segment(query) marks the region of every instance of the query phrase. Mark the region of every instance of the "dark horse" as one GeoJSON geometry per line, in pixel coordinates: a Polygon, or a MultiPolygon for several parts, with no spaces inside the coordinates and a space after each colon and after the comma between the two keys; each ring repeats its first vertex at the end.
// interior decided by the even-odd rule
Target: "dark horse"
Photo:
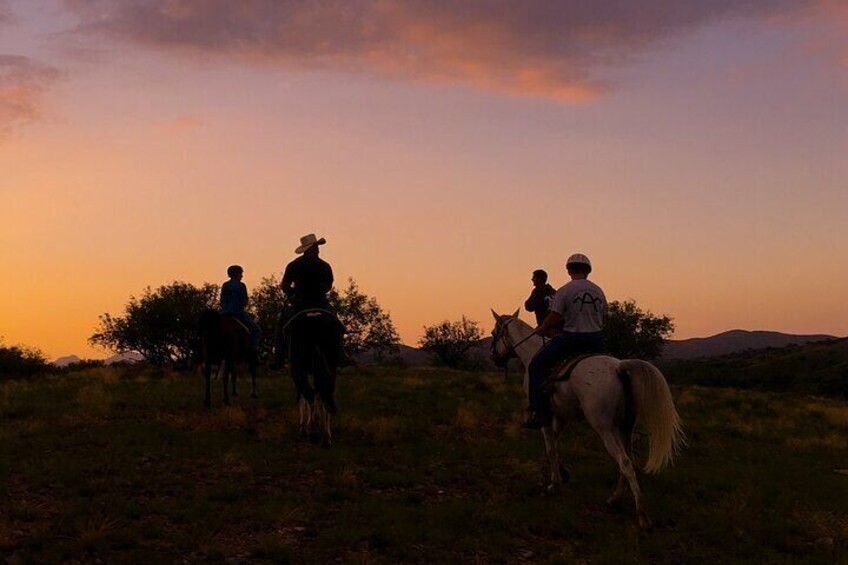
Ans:
{"type": "Polygon", "coordinates": [[[222,377],[225,404],[230,405],[230,392],[228,386],[228,381],[232,382],[232,397],[237,396],[237,367],[239,363],[248,363],[252,386],[251,397],[256,398],[256,386],[257,364],[251,349],[251,341],[249,331],[234,317],[220,314],[217,310],[209,309],[202,313],[200,319],[201,349],[201,359],[205,382],[204,406],[211,407],[211,374],[213,365],[217,366],[222,377]]]}
{"type": "Polygon", "coordinates": [[[339,361],[339,333],[342,324],[332,312],[321,309],[308,309],[297,313],[288,321],[284,329],[288,336],[288,343],[290,348],[291,374],[296,387],[300,416],[300,431],[303,436],[309,436],[316,442],[319,438],[319,426],[323,424],[322,444],[332,446],[331,418],[337,413],[335,398],[336,375],[339,361]],[[310,374],[314,380],[311,384],[309,378],[310,374]]]}

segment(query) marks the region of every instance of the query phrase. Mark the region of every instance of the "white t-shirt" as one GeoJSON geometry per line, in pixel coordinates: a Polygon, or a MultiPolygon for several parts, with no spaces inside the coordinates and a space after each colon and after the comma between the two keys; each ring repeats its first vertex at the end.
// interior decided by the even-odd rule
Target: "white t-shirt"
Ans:
{"type": "Polygon", "coordinates": [[[577,279],[566,284],[557,291],[553,299],[551,310],[563,316],[563,331],[579,333],[586,333],[603,331],[603,319],[607,309],[607,302],[601,287],[586,279],[577,279]]]}

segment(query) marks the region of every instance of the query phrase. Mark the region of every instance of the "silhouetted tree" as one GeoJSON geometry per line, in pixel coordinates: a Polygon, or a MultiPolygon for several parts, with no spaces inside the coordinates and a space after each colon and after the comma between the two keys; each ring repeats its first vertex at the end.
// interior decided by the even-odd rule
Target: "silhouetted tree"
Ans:
{"type": "Polygon", "coordinates": [[[162,286],[153,291],[148,287],[140,298],[131,297],[122,316],[116,316],[106,313],[101,316],[98,330],[89,338],[89,342],[119,352],[138,352],[149,362],[158,366],[170,365],[179,368],[187,368],[196,357],[199,345],[198,326],[200,315],[204,310],[217,307],[219,289],[217,285],[206,283],[199,287],[185,282],[174,282],[169,285],[162,286]]]}
{"type": "Polygon", "coordinates": [[[44,356],[39,350],[23,346],[5,346],[0,341],[0,378],[11,377],[26,377],[45,372],[50,368],[44,356]]]}
{"type": "Polygon", "coordinates": [[[632,301],[614,301],[608,304],[608,309],[604,323],[604,335],[607,349],[611,355],[620,358],[635,358],[651,360],[661,355],[665,342],[673,332],[674,326],[672,319],[667,316],[658,316],[642,310],[632,301]]]}
{"type": "Polygon", "coordinates": [[[274,334],[277,321],[286,304],[286,297],[280,286],[280,281],[274,276],[263,278],[258,286],[252,290],[249,301],[249,309],[254,316],[261,329],[260,358],[268,359],[272,356],[274,344],[274,334]]]}
{"type": "Polygon", "coordinates": [[[375,298],[362,293],[354,280],[349,277],[347,286],[341,294],[337,289],[333,288],[328,295],[328,299],[346,329],[345,340],[345,352],[351,358],[365,352],[371,353],[377,358],[383,358],[397,353],[399,349],[400,339],[389,314],[383,311],[375,298]]]}
{"type": "MultiPolygon", "coordinates": [[[[328,295],[328,300],[346,329],[345,342],[346,353],[351,359],[362,353],[367,352],[378,358],[397,353],[400,340],[389,314],[383,311],[376,299],[361,292],[354,279],[349,279],[347,287],[341,292],[334,288],[328,295]]],[[[274,275],[263,279],[258,287],[253,290],[250,302],[251,311],[255,315],[263,333],[262,346],[262,354],[267,355],[271,354],[276,321],[285,306],[286,298],[279,286],[279,281],[274,275]]]]}
{"type": "Polygon", "coordinates": [[[461,320],[452,322],[446,320],[436,325],[424,327],[424,335],[419,341],[419,345],[422,350],[432,353],[442,363],[451,368],[458,368],[468,361],[470,351],[481,341],[483,336],[477,322],[470,320],[463,316],[461,320]]]}

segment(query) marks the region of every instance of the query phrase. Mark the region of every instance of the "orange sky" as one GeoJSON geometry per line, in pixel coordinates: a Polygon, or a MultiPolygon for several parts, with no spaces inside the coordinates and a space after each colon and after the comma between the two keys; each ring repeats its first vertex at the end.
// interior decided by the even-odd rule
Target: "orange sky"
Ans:
{"type": "Polygon", "coordinates": [[[555,285],[565,283],[563,261],[575,250],[588,254],[596,265],[593,277],[612,299],[634,298],[642,307],[674,316],[678,339],[740,328],[845,335],[848,316],[846,244],[848,237],[848,71],[843,13],[836,4],[811,2],[808,13],[781,7],[765,14],[707,13],[693,3],[690,16],[647,27],[628,28],[624,15],[581,13],[566,31],[574,40],[557,43],[537,19],[488,14],[485,3],[474,3],[476,13],[419,12],[389,1],[382,12],[361,14],[370,24],[358,29],[331,14],[309,14],[310,25],[340,43],[337,50],[286,27],[288,41],[266,40],[258,47],[230,47],[204,35],[222,25],[232,35],[254,33],[254,19],[278,14],[262,1],[247,3],[244,12],[202,23],[187,1],[181,11],[137,22],[121,10],[122,3],[102,0],[99,27],[78,29],[87,22],[86,2],[0,2],[0,266],[0,337],[40,348],[48,355],[103,356],[85,343],[103,312],[119,313],[130,295],[174,280],[223,282],[228,263],[244,264],[248,286],[282,270],[302,234],[315,232],[330,242],[322,249],[340,281],[351,275],[390,312],[405,342],[415,343],[424,324],[467,315],[489,328],[488,308],[511,312],[527,297],[531,270],[546,267],[555,285]],[[184,26],[178,40],[166,32],[175,21],[184,26]]]}

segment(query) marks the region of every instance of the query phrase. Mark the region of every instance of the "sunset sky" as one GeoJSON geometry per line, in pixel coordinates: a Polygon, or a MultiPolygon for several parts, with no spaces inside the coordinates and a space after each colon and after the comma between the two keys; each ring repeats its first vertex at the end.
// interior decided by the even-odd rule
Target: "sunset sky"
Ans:
{"type": "Polygon", "coordinates": [[[489,308],[513,312],[530,293],[530,271],[545,267],[556,287],[566,282],[564,258],[579,250],[596,265],[592,277],[612,299],[635,299],[641,307],[674,317],[677,340],[736,328],[847,335],[848,317],[848,3],[841,0],[440,1],[352,0],[325,1],[261,0],[0,0],[0,335],[5,343],[38,347],[47,355],[105,356],[86,342],[102,312],[120,313],[129,296],[174,280],[221,283],[229,263],[244,264],[247,287],[283,270],[303,234],[313,232],[329,240],[321,254],[333,265],[339,285],[349,276],[390,312],[405,342],[415,344],[423,325],[467,315],[490,329],[489,308]]]}

